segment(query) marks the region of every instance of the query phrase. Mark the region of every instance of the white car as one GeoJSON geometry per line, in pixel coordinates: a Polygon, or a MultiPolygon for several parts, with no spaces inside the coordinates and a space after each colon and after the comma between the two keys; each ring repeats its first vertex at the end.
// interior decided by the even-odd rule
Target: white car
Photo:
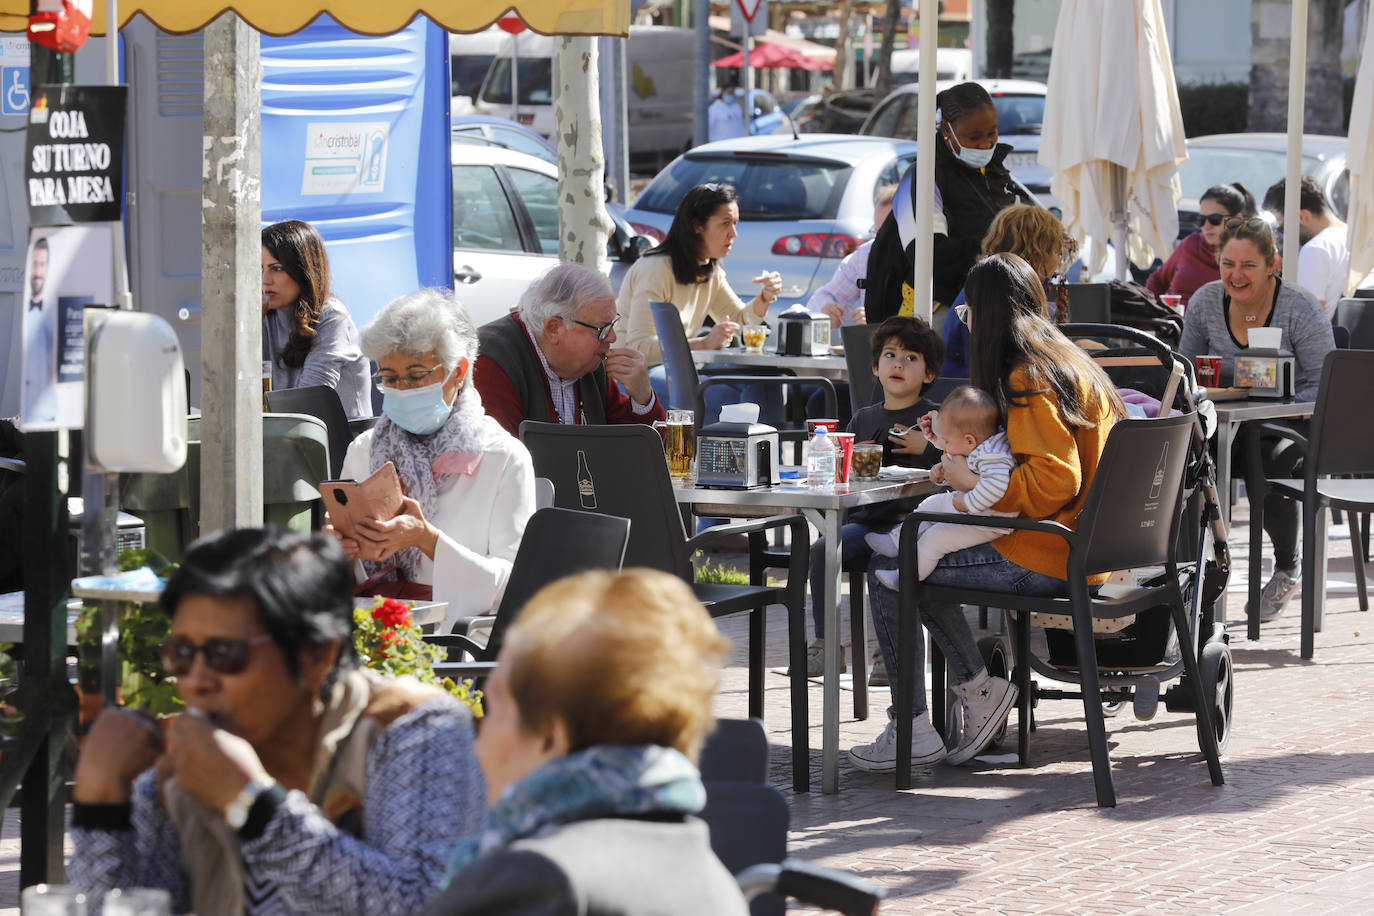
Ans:
{"type": "MultiPolygon", "coordinates": [[[[558,262],[557,168],[537,157],[499,147],[459,142],[451,144],[454,276],[454,289],[479,326],[512,310],[532,279],[558,262]]],[[[625,223],[612,213],[618,229],[608,242],[612,282],[618,285],[619,277],[647,243],[634,242],[625,223]]]]}

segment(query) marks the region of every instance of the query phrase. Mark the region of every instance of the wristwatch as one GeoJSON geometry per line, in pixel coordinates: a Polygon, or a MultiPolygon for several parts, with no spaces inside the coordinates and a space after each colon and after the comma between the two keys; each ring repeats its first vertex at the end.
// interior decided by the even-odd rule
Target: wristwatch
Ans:
{"type": "Polygon", "coordinates": [[[232,829],[237,830],[241,829],[247,821],[251,808],[261,794],[274,786],[276,781],[265,775],[259,775],[249,782],[228,805],[224,813],[226,822],[232,829]]]}

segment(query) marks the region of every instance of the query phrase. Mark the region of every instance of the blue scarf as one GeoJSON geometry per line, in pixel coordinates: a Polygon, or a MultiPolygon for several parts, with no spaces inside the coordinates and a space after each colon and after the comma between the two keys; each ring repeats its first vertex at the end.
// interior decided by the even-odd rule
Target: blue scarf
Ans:
{"type": "Polygon", "coordinates": [[[445,887],[467,866],[485,854],[557,825],[600,817],[648,814],[698,813],[705,805],[705,791],[697,768],[677,750],[655,745],[599,745],[552,760],[507,787],[488,813],[483,830],[459,843],[450,860],[445,887]]]}

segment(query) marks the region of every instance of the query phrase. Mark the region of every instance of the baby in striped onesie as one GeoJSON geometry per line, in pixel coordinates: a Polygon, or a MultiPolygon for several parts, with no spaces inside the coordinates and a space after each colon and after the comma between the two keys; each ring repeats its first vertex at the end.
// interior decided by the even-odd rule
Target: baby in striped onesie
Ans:
{"type": "MultiPolygon", "coordinates": [[[[925,435],[945,452],[942,461],[931,470],[931,481],[948,484],[954,489],[928,496],[918,507],[920,511],[1009,516],[1016,514],[992,509],[1006,492],[1011,472],[1016,463],[1004,430],[999,427],[999,411],[993,398],[981,389],[963,385],[948,394],[925,435]]],[[[996,539],[1010,532],[1008,528],[924,522],[920,525],[917,545],[919,578],[926,579],[944,555],[996,539]]],[[[865,542],[879,555],[891,557],[898,555],[900,526],[884,532],[866,534],[865,542]]],[[[894,590],[898,588],[898,569],[876,570],[877,581],[894,590]]]]}

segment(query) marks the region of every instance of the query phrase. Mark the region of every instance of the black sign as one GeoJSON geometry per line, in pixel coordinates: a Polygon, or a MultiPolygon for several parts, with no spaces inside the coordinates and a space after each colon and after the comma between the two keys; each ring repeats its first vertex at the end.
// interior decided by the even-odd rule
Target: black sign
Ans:
{"type": "Polygon", "coordinates": [[[58,226],[70,223],[118,221],[121,213],[126,95],[125,86],[91,86],[53,85],[39,87],[33,96],[29,114],[25,173],[30,225],[58,226]]]}

